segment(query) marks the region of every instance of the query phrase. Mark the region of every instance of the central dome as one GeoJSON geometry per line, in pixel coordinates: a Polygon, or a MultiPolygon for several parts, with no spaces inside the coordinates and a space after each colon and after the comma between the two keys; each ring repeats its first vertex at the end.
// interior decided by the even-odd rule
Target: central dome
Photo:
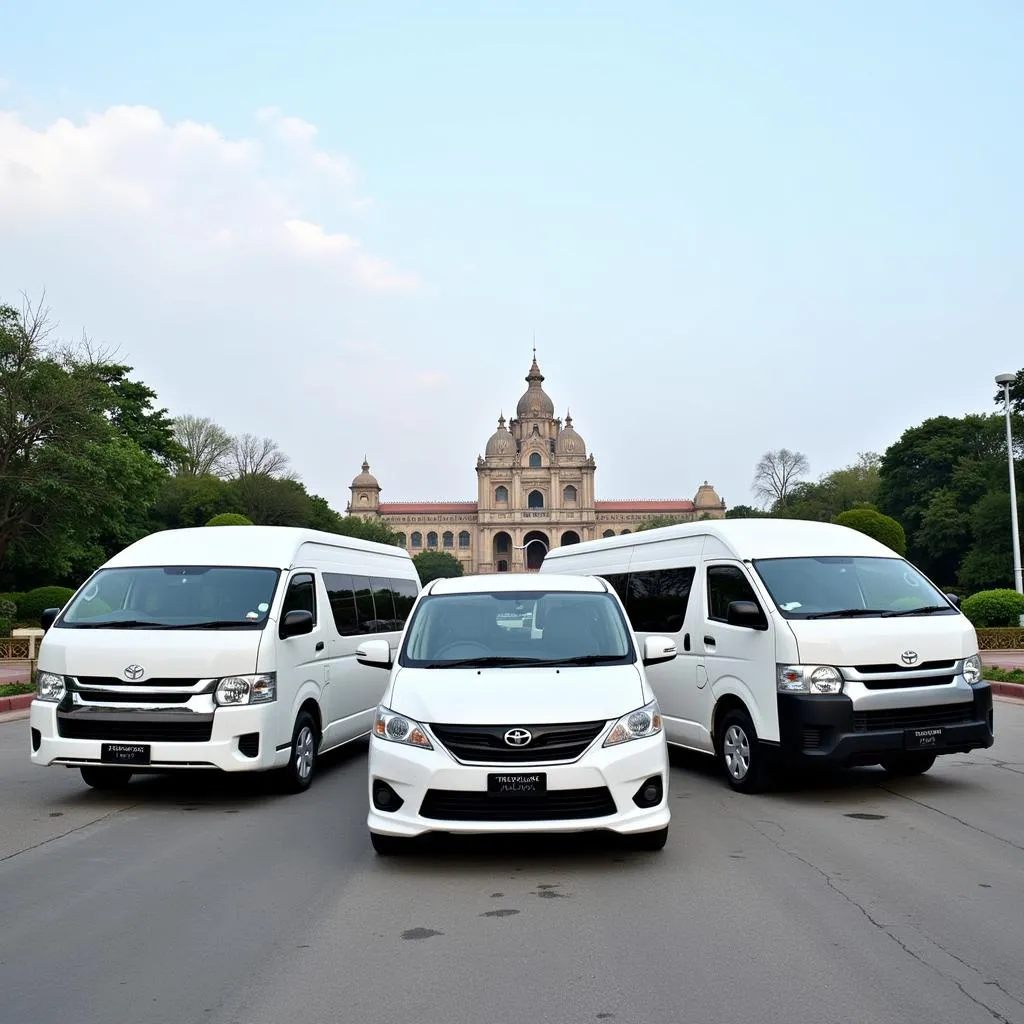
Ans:
{"type": "Polygon", "coordinates": [[[532,364],[526,379],[529,387],[520,399],[517,406],[517,415],[518,419],[531,418],[554,418],[554,405],[551,399],[542,388],[542,384],[545,378],[540,371],[535,353],[532,364]]]}

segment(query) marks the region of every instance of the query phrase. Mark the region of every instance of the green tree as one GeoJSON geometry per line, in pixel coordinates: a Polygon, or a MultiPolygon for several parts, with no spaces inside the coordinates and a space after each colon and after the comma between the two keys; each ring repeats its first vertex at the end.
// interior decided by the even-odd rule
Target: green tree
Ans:
{"type": "Polygon", "coordinates": [[[161,481],[156,499],[151,509],[151,530],[173,529],[201,526],[218,514],[226,512],[240,514],[239,500],[229,482],[215,476],[180,475],[168,477],[161,481]]]}
{"type": "Polygon", "coordinates": [[[205,525],[208,527],[233,526],[247,526],[254,525],[251,520],[244,516],[236,513],[221,513],[211,518],[205,525]]]}
{"type": "Polygon", "coordinates": [[[855,509],[843,512],[836,517],[836,523],[867,535],[883,544],[901,556],[906,554],[906,537],[902,526],[896,520],[873,509],[855,509]]]}
{"type": "Polygon", "coordinates": [[[435,579],[459,577],[463,575],[463,566],[456,558],[447,552],[426,550],[419,553],[412,558],[423,586],[435,579]]]}
{"type": "Polygon", "coordinates": [[[854,464],[827,474],[816,482],[800,482],[793,487],[786,501],[775,503],[771,512],[777,516],[826,522],[833,522],[838,514],[849,509],[874,507],[878,495],[880,456],[870,453],[860,453],[854,464]]]}
{"type": "Polygon", "coordinates": [[[641,532],[691,521],[689,516],[656,515],[649,518],[637,524],[634,528],[634,532],[641,532]]]}
{"type": "Polygon", "coordinates": [[[337,533],[383,544],[401,547],[402,545],[398,534],[388,526],[385,521],[378,519],[365,519],[359,516],[349,515],[344,517],[338,516],[338,526],[331,531],[337,533]]]}
{"type": "Polygon", "coordinates": [[[746,505],[738,505],[726,510],[725,519],[756,518],[767,518],[771,516],[771,513],[746,505]]]}

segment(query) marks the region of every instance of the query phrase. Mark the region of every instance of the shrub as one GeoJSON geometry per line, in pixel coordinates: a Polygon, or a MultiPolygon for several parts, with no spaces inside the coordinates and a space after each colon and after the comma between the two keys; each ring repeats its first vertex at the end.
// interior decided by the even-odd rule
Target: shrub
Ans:
{"type": "Polygon", "coordinates": [[[55,586],[37,588],[26,593],[18,607],[18,616],[23,621],[38,622],[44,610],[53,607],[63,607],[70,599],[75,591],[71,588],[55,586]]]}
{"type": "MultiPolygon", "coordinates": [[[[18,615],[18,609],[25,596],[24,592],[11,592],[7,593],[0,593],[0,608],[4,607],[2,602],[6,601],[13,605],[15,610],[10,617],[17,619],[18,615]]],[[[6,615],[6,612],[0,612],[0,614],[6,615]]]]}
{"type": "Polygon", "coordinates": [[[12,632],[13,623],[12,618],[4,616],[0,617],[0,637],[10,637],[12,632]]]}
{"type": "Polygon", "coordinates": [[[221,513],[210,519],[205,525],[211,527],[222,526],[243,526],[254,525],[252,521],[243,515],[236,513],[221,513]]]}
{"type": "Polygon", "coordinates": [[[976,593],[962,601],[961,609],[976,628],[1016,627],[1019,623],[1019,616],[1024,614],[1024,596],[1011,589],[996,589],[976,593]]]}
{"type": "Polygon", "coordinates": [[[906,554],[906,538],[904,529],[897,520],[871,509],[859,508],[845,511],[837,516],[835,522],[839,525],[850,528],[869,536],[883,544],[901,556],[906,554]]]}
{"type": "Polygon", "coordinates": [[[17,618],[18,610],[16,602],[0,596],[0,620],[9,620],[13,621],[17,618]]]}

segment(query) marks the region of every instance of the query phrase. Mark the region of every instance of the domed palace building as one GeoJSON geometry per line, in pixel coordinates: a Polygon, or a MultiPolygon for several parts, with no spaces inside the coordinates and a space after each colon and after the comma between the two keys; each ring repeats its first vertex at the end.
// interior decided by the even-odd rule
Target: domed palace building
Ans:
{"type": "Polygon", "coordinates": [[[425,550],[445,550],[460,560],[466,574],[538,569],[548,548],[629,533],[643,521],[664,515],[683,520],[725,517],[725,503],[706,480],[692,499],[648,499],[596,500],[594,459],[568,413],[564,420],[555,417],[554,403],[543,388],[544,379],[535,356],[526,379],[527,389],[517,404],[516,417],[507,423],[502,415],[477,462],[477,501],[380,502],[381,487],[366,461],[352,483],[348,513],[385,520],[413,555],[425,550]]]}

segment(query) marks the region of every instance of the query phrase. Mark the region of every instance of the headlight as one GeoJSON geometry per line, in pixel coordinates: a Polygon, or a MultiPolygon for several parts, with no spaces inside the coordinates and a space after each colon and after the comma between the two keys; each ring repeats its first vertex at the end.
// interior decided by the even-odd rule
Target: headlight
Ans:
{"type": "Polygon", "coordinates": [[[45,672],[37,672],[36,679],[38,700],[59,703],[65,695],[66,691],[65,677],[45,672]]]}
{"type": "Polygon", "coordinates": [[[415,721],[398,714],[383,706],[379,706],[374,720],[374,736],[382,740],[405,744],[427,749],[433,748],[422,726],[415,721]]]}
{"type": "Polygon", "coordinates": [[[963,676],[966,682],[970,684],[974,684],[982,680],[982,662],[979,655],[977,654],[964,659],[963,668],[963,676]]]}
{"type": "Polygon", "coordinates": [[[255,675],[230,676],[219,679],[214,694],[215,702],[220,706],[235,706],[267,703],[276,700],[276,672],[255,675]]]}
{"type": "Polygon", "coordinates": [[[662,720],[658,704],[656,699],[644,707],[631,712],[618,720],[612,728],[603,744],[604,748],[637,739],[656,735],[662,731],[662,720]]]}
{"type": "Polygon", "coordinates": [[[777,690],[781,693],[801,693],[823,695],[837,695],[842,693],[844,682],[840,672],[835,667],[810,665],[777,665],[777,690]]]}

